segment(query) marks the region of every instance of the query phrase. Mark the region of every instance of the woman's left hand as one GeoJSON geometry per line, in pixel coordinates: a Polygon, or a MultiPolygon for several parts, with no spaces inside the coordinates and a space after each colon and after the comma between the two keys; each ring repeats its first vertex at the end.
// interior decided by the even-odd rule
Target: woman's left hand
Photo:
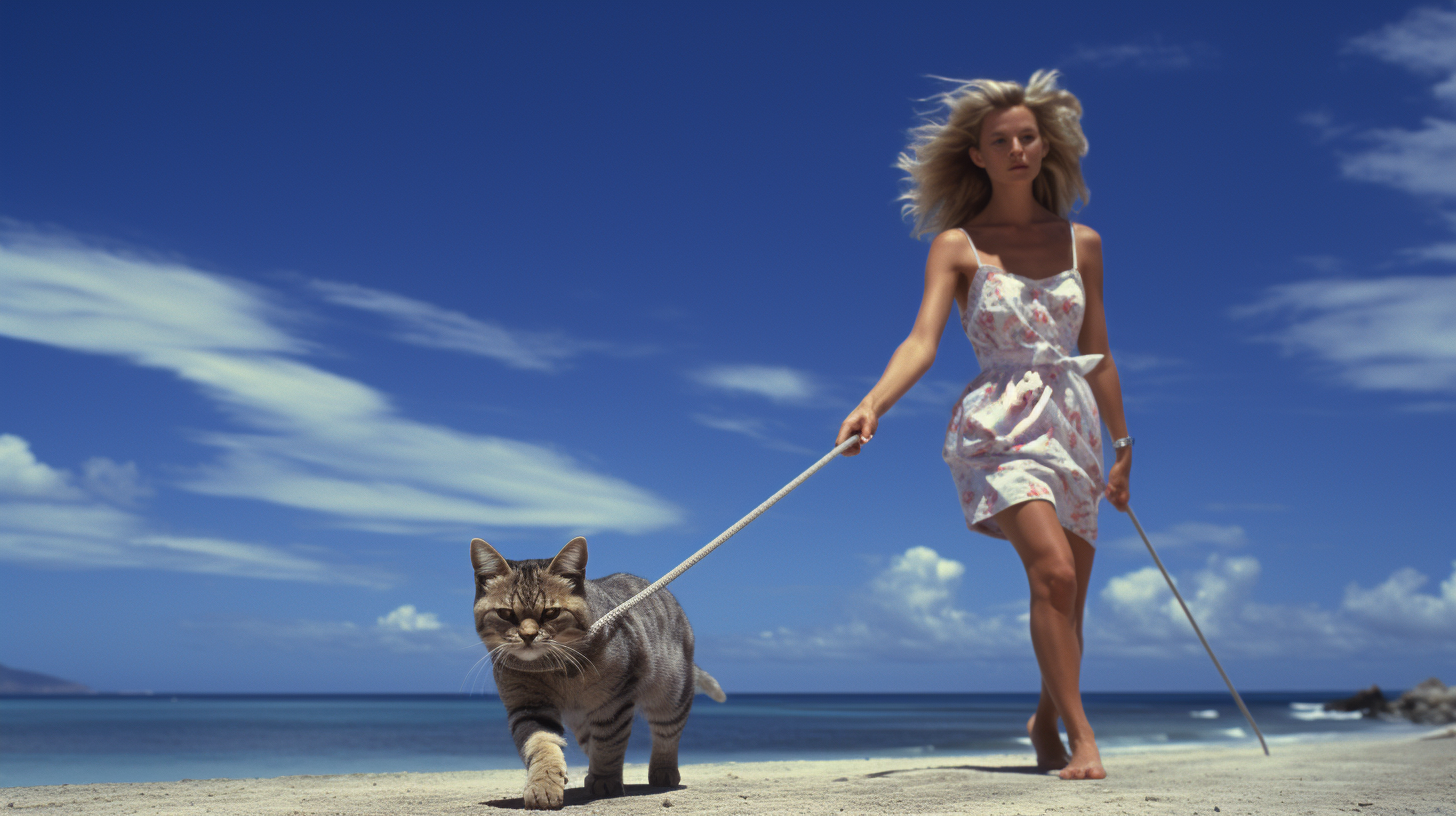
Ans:
{"type": "Polygon", "coordinates": [[[1105,493],[1107,498],[1118,511],[1127,512],[1130,497],[1129,479],[1130,475],[1131,457],[1130,453],[1119,455],[1109,471],[1105,493]]]}

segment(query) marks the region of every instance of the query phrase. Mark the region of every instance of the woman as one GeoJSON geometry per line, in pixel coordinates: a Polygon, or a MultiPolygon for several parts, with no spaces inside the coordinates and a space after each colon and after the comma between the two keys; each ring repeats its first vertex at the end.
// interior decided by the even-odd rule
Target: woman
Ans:
{"type": "Polygon", "coordinates": [[[880,380],[840,426],[839,443],[856,433],[869,442],[882,415],[930,368],[953,302],[983,370],[954,407],[944,449],[970,530],[1011,541],[1025,568],[1031,592],[1030,629],[1043,682],[1038,708],[1026,725],[1041,768],[1060,769],[1061,779],[1105,778],[1092,728],[1082,708],[1079,684],[1083,614],[1094,554],[1097,505],[1102,493],[1121,511],[1128,505],[1132,439],[1127,434],[1117,370],[1110,356],[1103,307],[1100,238],[1091,228],[1065,220],[1075,199],[1088,197],[1078,160],[1086,151],[1077,99],[1056,85],[1056,71],[1041,71],[1027,84],[982,80],[968,82],[940,97],[949,117],[916,128],[911,149],[898,160],[911,179],[904,212],[916,218],[916,235],[938,233],[929,248],[922,304],[910,335],[896,350],[880,380]],[[1115,440],[1116,458],[1104,485],[1099,414],[1115,440]],[[1066,727],[1071,753],[1060,742],[1058,718],[1066,727]]]}

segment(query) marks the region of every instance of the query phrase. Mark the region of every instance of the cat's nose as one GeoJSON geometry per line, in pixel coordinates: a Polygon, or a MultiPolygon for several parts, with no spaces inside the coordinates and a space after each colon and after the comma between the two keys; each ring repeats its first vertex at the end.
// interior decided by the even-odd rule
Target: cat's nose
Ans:
{"type": "Polygon", "coordinates": [[[539,632],[539,627],[536,621],[531,619],[527,619],[521,622],[519,629],[519,633],[524,643],[530,645],[533,641],[539,632]]]}

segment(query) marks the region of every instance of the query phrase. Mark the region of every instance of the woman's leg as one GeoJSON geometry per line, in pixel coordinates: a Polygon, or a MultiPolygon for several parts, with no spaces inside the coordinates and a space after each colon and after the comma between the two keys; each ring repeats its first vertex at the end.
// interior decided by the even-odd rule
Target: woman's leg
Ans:
{"type": "MultiPolygon", "coordinates": [[[[1043,682],[1036,712],[1027,722],[1027,731],[1037,754],[1038,767],[1045,769],[1061,769],[1067,766],[1069,758],[1057,727],[1058,713],[1049,691],[1043,682]]],[[[1070,531],[1063,528],[1073,553],[1077,578],[1077,591],[1075,613],[1075,625],[1079,650],[1084,646],[1082,623],[1095,549],[1083,539],[1070,531]]]]}
{"type": "Polygon", "coordinates": [[[1094,735],[1083,710],[1080,695],[1081,625],[1094,551],[1087,542],[1061,528],[1053,506],[1046,501],[1029,501],[1008,508],[994,516],[1023,561],[1031,591],[1030,625],[1031,634],[1042,677],[1042,694],[1037,713],[1027,725],[1042,765],[1061,768],[1060,776],[1065,779],[1099,779],[1105,777],[1094,735]],[[1072,756],[1066,759],[1055,731],[1057,717],[1066,725],[1072,756]]]}

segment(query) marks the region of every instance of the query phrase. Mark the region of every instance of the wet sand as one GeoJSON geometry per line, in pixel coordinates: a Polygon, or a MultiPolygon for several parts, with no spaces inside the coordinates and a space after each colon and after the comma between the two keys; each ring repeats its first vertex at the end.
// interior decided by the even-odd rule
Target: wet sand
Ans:
{"type": "MultiPolygon", "coordinates": [[[[627,766],[627,796],[592,801],[568,787],[565,812],[576,814],[1099,814],[1258,814],[1262,815],[1359,813],[1456,816],[1456,728],[1442,738],[1392,741],[1363,739],[1271,746],[1274,755],[1265,758],[1255,744],[1232,748],[1177,749],[1106,755],[1107,780],[1067,782],[1029,767],[1030,755],[705,764],[682,767],[683,785],[670,789],[648,787],[645,765],[627,766]]],[[[336,814],[347,815],[491,814],[520,808],[524,770],[426,774],[371,774],[133,784],[79,785],[0,789],[0,805],[7,814],[200,814],[240,816],[336,814]]],[[[571,782],[579,786],[584,769],[570,768],[571,782]]]]}

